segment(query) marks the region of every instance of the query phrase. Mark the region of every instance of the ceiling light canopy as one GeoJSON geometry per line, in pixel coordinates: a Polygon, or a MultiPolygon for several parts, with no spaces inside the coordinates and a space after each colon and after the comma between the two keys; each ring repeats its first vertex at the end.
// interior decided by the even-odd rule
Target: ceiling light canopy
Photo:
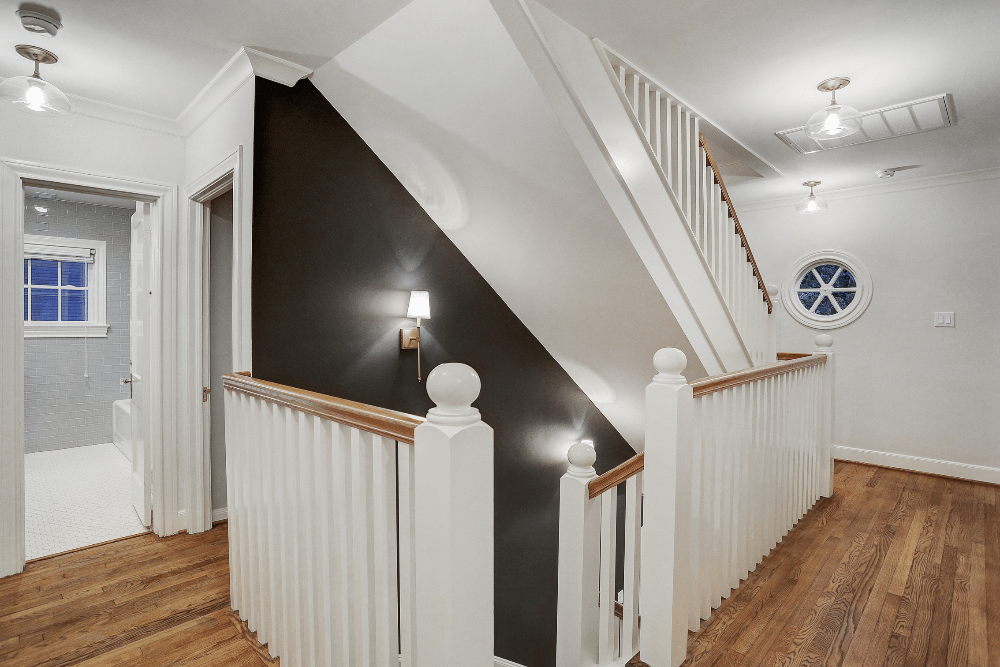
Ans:
{"type": "Polygon", "coordinates": [[[0,98],[12,104],[18,109],[27,113],[42,115],[61,115],[70,112],[70,104],[68,99],[56,86],[41,79],[39,72],[39,64],[55,64],[58,60],[56,55],[42,48],[28,45],[17,45],[16,50],[21,56],[34,62],[35,67],[33,75],[13,77],[7,79],[0,83],[0,98]]]}
{"type": "Polygon", "coordinates": [[[842,138],[853,134],[862,128],[862,119],[859,111],[850,106],[837,104],[836,97],[836,91],[850,84],[850,79],[846,77],[834,77],[818,84],[817,89],[822,92],[828,92],[832,94],[831,104],[812,115],[807,122],[805,127],[806,133],[810,138],[821,141],[842,138]]]}
{"type": "Polygon", "coordinates": [[[814,195],[813,188],[821,183],[820,181],[806,181],[802,185],[810,188],[810,195],[798,203],[796,210],[799,213],[805,214],[825,211],[828,207],[827,202],[823,199],[814,195]]]}

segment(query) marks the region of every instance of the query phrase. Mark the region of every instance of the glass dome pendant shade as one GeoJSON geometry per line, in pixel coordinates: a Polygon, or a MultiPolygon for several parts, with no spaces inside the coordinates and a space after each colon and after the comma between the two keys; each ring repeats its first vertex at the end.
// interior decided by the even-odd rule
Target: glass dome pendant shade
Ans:
{"type": "Polygon", "coordinates": [[[860,112],[850,106],[838,104],[836,100],[836,91],[849,83],[850,79],[843,77],[836,77],[822,82],[817,86],[818,90],[832,93],[831,104],[812,115],[805,125],[805,132],[810,138],[820,141],[843,138],[852,135],[862,128],[862,118],[860,112]]]}
{"type": "Polygon", "coordinates": [[[821,183],[818,181],[808,181],[803,183],[803,185],[810,188],[810,192],[809,196],[799,202],[796,208],[797,213],[805,214],[825,211],[828,207],[828,203],[823,199],[813,194],[813,187],[821,183]]]}
{"type": "Polygon", "coordinates": [[[35,63],[34,75],[11,77],[0,83],[0,99],[13,104],[18,110],[37,115],[62,115],[70,112],[70,104],[68,98],[56,86],[41,79],[39,73],[39,63],[49,64],[57,62],[57,58],[54,54],[38,47],[18,45],[17,52],[35,63]]]}

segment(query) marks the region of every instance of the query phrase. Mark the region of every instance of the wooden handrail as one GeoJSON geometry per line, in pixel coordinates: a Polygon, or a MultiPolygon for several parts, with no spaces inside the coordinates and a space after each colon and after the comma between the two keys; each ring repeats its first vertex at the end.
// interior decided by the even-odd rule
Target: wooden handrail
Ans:
{"type": "Polygon", "coordinates": [[[784,361],[793,360],[810,356],[810,353],[797,353],[777,352],[776,355],[778,361],[784,361]]]}
{"type": "Polygon", "coordinates": [[[640,472],[644,469],[644,453],[640,453],[604,474],[591,480],[588,485],[589,497],[593,499],[608,490],[615,487],[640,472]]]}
{"type": "Polygon", "coordinates": [[[752,265],[753,271],[767,306],[769,314],[773,312],[773,305],[747,239],[743,230],[734,206],[722,178],[721,174],[703,134],[699,133],[699,144],[705,151],[708,165],[712,168],[717,182],[720,186],[723,198],[728,207],[729,213],[734,222],[736,230],[740,237],[742,245],[745,249],[748,260],[752,265]]]}
{"type": "Polygon", "coordinates": [[[824,354],[817,354],[793,360],[778,362],[770,365],[750,368],[706,378],[688,383],[692,386],[694,398],[769,377],[785,374],[795,370],[826,363],[828,357],[824,354]]]}
{"type": "Polygon", "coordinates": [[[250,377],[241,373],[223,375],[223,383],[226,388],[294,409],[410,445],[414,444],[414,429],[426,420],[420,417],[279,384],[250,377]]]}

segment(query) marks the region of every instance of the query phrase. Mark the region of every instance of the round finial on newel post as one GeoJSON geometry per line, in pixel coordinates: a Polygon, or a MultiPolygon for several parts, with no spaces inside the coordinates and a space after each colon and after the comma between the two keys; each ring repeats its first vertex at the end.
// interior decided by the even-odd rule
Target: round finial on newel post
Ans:
{"type": "Polygon", "coordinates": [[[826,353],[832,351],[833,343],[834,342],[833,337],[827,334],[820,334],[815,339],[816,353],[826,353]]]}
{"type": "Polygon", "coordinates": [[[654,354],[653,364],[658,373],[653,379],[654,382],[666,384],[685,384],[686,380],[681,373],[685,369],[687,362],[686,356],[681,350],[674,348],[662,348],[654,354]]]}
{"type": "Polygon", "coordinates": [[[765,286],[768,295],[773,299],[778,295],[779,286],[773,284],[769,284],[765,286]]]}
{"type": "Polygon", "coordinates": [[[567,472],[571,476],[583,478],[588,478],[596,476],[596,472],[592,465],[596,462],[596,453],[591,440],[584,440],[575,444],[569,448],[567,455],[570,465],[567,472]]]}
{"type": "Polygon", "coordinates": [[[445,425],[464,425],[479,422],[480,412],[470,405],[478,397],[481,389],[481,381],[476,371],[466,364],[458,363],[446,363],[438,366],[427,376],[426,385],[428,395],[437,406],[428,412],[428,422],[445,425]]]}

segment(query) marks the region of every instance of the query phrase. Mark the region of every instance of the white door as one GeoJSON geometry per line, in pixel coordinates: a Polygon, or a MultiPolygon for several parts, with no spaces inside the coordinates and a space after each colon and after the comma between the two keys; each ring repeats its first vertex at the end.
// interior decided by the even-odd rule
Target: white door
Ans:
{"type": "Polygon", "coordinates": [[[150,283],[149,266],[146,260],[150,255],[150,204],[139,202],[132,218],[131,247],[131,282],[130,329],[132,388],[131,416],[133,445],[131,491],[131,499],[137,513],[145,526],[151,526],[151,488],[152,480],[150,444],[145,422],[148,406],[147,386],[149,361],[148,341],[143,323],[148,322],[148,287],[150,283]]]}

